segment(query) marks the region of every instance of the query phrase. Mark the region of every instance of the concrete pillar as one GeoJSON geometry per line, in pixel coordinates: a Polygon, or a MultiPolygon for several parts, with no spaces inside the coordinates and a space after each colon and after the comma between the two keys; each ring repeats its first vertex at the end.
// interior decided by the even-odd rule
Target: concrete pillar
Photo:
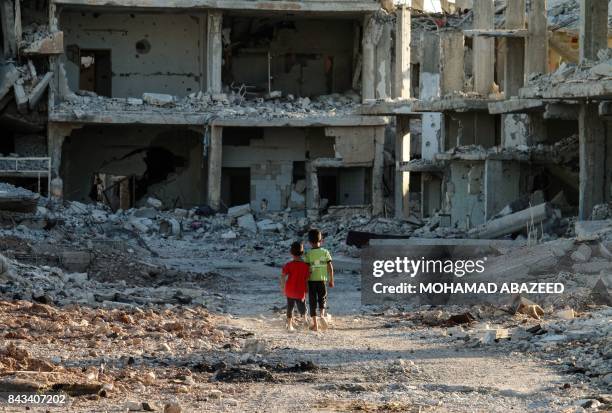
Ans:
{"type": "MultiPolygon", "coordinates": [[[[491,86],[494,81],[494,39],[478,36],[473,39],[473,65],[474,91],[482,95],[488,96],[490,92],[491,86]]],[[[493,0],[474,0],[473,6],[474,18],[473,29],[494,29],[494,7],[493,0]]]]}
{"type": "Polygon", "coordinates": [[[211,126],[209,147],[207,152],[208,156],[207,169],[208,174],[207,185],[207,199],[209,206],[216,210],[220,209],[221,203],[221,191],[222,157],[222,134],[223,128],[211,126]]]}
{"type": "MultiPolygon", "coordinates": [[[[440,71],[441,55],[442,51],[440,46],[441,38],[437,33],[423,32],[421,35],[421,46],[424,51],[420,67],[420,82],[419,89],[420,99],[425,100],[438,99],[441,95],[441,76],[440,71]]],[[[422,126],[421,153],[423,159],[432,160],[434,154],[444,151],[444,141],[445,137],[444,128],[444,115],[441,113],[422,113],[422,126]]],[[[426,206],[422,199],[422,212],[426,206]]]]}
{"type": "MultiPolygon", "coordinates": [[[[506,55],[504,71],[504,89],[506,100],[513,96],[518,96],[519,89],[524,85],[524,69],[525,47],[525,42],[523,38],[508,38],[506,41],[506,55]]],[[[506,29],[525,29],[525,0],[508,1],[505,14],[506,20],[506,29]]]]}
{"type": "Polygon", "coordinates": [[[221,75],[222,71],[222,54],[223,50],[222,39],[222,12],[218,11],[208,11],[207,30],[207,88],[210,93],[219,93],[222,89],[222,79],[221,75]]]}
{"type": "Polygon", "coordinates": [[[363,32],[362,49],[363,60],[362,61],[362,101],[375,99],[376,64],[375,60],[376,56],[375,49],[377,42],[376,28],[377,24],[370,14],[364,18],[363,32]]]}
{"type": "Polygon", "coordinates": [[[307,208],[310,212],[309,215],[314,216],[318,215],[320,204],[320,196],[318,184],[318,179],[317,168],[313,165],[311,161],[307,161],[305,165],[306,179],[306,204],[307,208]]]}
{"type": "Polygon", "coordinates": [[[503,209],[505,206],[519,198],[520,194],[520,175],[521,177],[520,164],[517,162],[513,162],[497,160],[485,160],[484,185],[485,209],[485,220],[489,220],[503,209]]]}
{"type": "Polygon", "coordinates": [[[606,142],[607,138],[605,125],[599,116],[597,104],[582,104],[580,109],[579,118],[579,209],[579,220],[587,220],[590,216],[594,205],[604,202],[606,193],[605,188],[606,164],[606,142]]]}
{"type": "Polygon", "coordinates": [[[525,75],[532,73],[548,73],[548,38],[546,8],[546,0],[530,0],[527,6],[527,10],[529,34],[526,40],[525,59],[525,75]]]}
{"type": "MultiPolygon", "coordinates": [[[[53,55],[49,57],[49,63],[50,71],[54,74],[49,84],[48,91],[48,110],[51,111],[54,109],[57,99],[61,99],[63,97],[60,92],[60,78],[61,80],[59,57],[53,55]]],[[[51,32],[58,31],[58,22],[57,7],[54,2],[49,2],[48,9],[49,28],[51,32]]],[[[65,85],[67,89],[67,81],[64,75],[65,85]]],[[[65,76],[65,71],[62,66],[62,70],[65,76]]]]}
{"type": "Polygon", "coordinates": [[[17,53],[17,40],[15,28],[15,15],[14,4],[12,0],[3,0],[0,4],[0,13],[2,32],[4,57],[9,58],[15,58],[17,53]]]}
{"type": "Polygon", "coordinates": [[[464,80],[464,34],[460,31],[452,31],[449,30],[440,32],[440,92],[442,96],[463,90],[464,80]]]}
{"type": "Polygon", "coordinates": [[[437,153],[444,151],[445,147],[444,115],[441,113],[422,113],[421,134],[421,155],[423,159],[429,160],[433,160],[433,156],[437,153]]]}
{"type": "Polygon", "coordinates": [[[376,65],[375,70],[376,77],[375,82],[375,94],[376,99],[387,99],[391,97],[392,93],[392,72],[391,67],[392,63],[391,58],[391,50],[392,46],[391,39],[391,25],[388,21],[380,25],[380,37],[375,48],[375,61],[376,65]]]}
{"type": "Polygon", "coordinates": [[[596,60],[598,51],[602,49],[607,49],[608,21],[608,0],[580,0],[580,35],[579,39],[580,49],[580,62],[587,60],[596,60]]]}
{"type": "Polygon", "coordinates": [[[21,6],[21,0],[15,0],[15,4],[14,8],[15,12],[15,31],[16,43],[17,45],[21,44],[22,40],[22,35],[23,31],[22,29],[21,6]]]}
{"type": "Polygon", "coordinates": [[[440,97],[440,36],[436,33],[424,31],[421,35],[421,47],[423,51],[420,65],[419,90],[420,99],[425,100],[431,100],[440,97]]]}
{"type": "Polygon", "coordinates": [[[383,183],[384,169],[384,147],[385,127],[376,127],[374,134],[374,157],[372,169],[372,215],[379,215],[383,213],[384,203],[383,183]]]}
{"type": "Polygon", "coordinates": [[[395,186],[395,216],[399,219],[407,218],[410,214],[409,196],[410,180],[410,172],[405,172],[399,171],[399,163],[410,161],[411,155],[410,120],[408,116],[397,116],[396,131],[395,154],[396,163],[395,186]]]}
{"type": "Polygon", "coordinates": [[[403,5],[398,8],[396,15],[397,19],[396,21],[395,54],[395,88],[394,97],[401,99],[409,99],[411,96],[411,50],[410,46],[411,38],[411,14],[410,10],[407,6],[403,5]]]}

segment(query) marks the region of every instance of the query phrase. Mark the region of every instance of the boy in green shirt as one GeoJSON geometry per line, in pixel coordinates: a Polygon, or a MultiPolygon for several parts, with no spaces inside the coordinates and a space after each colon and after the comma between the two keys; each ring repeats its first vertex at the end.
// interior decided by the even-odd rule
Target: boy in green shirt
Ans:
{"type": "Polygon", "coordinates": [[[311,229],[308,233],[308,238],[311,248],[305,255],[304,262],[308,264],[310,268],[310,274],[308,282],[308,291],[310,312],[313,322],[310,330],[317,331],[319,329],[316,310],[318,305],[322,327],[327,329],[327,323],[325,319],[325,312],[327,297],[327,289],[326,282],[330,288],[334,287],[334,272],[332,262],[332,258],[328,250],[321,248],[322,240],[322,235],[320,230],[316,229],[311,229]]]}

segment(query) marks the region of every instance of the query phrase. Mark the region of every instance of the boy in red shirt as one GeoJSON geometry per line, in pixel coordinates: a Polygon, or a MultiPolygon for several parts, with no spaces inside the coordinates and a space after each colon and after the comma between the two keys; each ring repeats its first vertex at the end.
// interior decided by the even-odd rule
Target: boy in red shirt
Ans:
{"type": "Polygon", "coordinates": [[[302,259],[304,252],[303,244],[299,242],[295,242],[291,245],[290,252],[293,259],[282,267],[281,282],[284,286],[284,293],[287,298],[287,329],[294,332],[293,321],[293,310],[296,306],[306,325],[306,311],[305,298],[307,290],[307,285],[310,274],[309,266],[302,259]]]}

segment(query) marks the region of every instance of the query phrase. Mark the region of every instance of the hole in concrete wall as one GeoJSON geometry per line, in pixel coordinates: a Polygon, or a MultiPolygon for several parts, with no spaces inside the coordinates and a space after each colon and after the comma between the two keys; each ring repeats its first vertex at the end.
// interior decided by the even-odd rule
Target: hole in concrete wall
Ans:
{"type": "Polygon", "coordinates": [[[185,167],[187,162],[183,157],[177,156],[167,149],[160,147],[151,147],[146,149],[146,154],[144,160],[147,168],[144,174],[141,178],[136,180],[135,194],[137,199],[144,197],[147,193],[149,186],[163,182],[168,178],[170,174],[175,173],[177,169],[185,167]]]}
{"type": "Polygon", "coordinates": [[[369,168],[359,167],[351,167],[349,168],[321,168],[317,171],[318,177],[319,193],[320,199],[327,199],[330,206],[341,205],[361,205],[366,204],[368,182],[370,177],[369,168]]]}
{"type": "Polygon", "coordinates": [[[305,162],[303,161],[294,161],[293,164],[293,173],[292,182],[295,183],[300,180],[301,180],[305,179],[306,175],[305,162]]]}
{"type": "Polygon", "coordinates": [[[222,194],[221,198],[224,205],[228,207],[250,203],[251,199],[251,176],[249,167],[227,167],[222,169],[222,194]]]}
{"type": "Polygon", "coordinates": [[[137,41],[136,44],[136,51],[140,54],[146,54],[150,52],[151,48],[151,46],[148,40],[144,39],[137,41]]]}
{"type": "Polygon", "coordinates": [[[338,192],[338,170],[332,169],[318,169],[318,176],[319,196],[321,200],[326,199],[329,205],[338,205],[338,200],[337,196],[338,192]]]}
{"type": "Polygon", "coordinates": [[[554,120],[545,120],[547,141],[544,143],[552,144],[566,138],[579,134],[579,126],[578,121],[572,120],[560,120],[556,119],[554,120]]]}
{"type": "Polygon", "coordinates": [[[104,96],[111,97],[112,82],[111,78],[112,74],[111,61],[111,50],[81,50],[79,61],[80,65],[79,86],[80,90],[92,91],[99,95],[104,96]]]}

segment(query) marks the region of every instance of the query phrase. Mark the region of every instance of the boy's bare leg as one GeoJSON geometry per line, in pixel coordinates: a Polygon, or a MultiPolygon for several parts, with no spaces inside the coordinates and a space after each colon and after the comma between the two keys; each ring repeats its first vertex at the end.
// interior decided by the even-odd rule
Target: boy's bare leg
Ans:
{"type": "Polygon", "coordinates": [[[292,317],[288,317],[287,320],[287,330],[290,331],[294,331],[293,322],[293,321],[292,317]]]}
{"type": "Polygon", "coordinates": [[[310,330],[314,331],[318,331],[319,330],[318,325],[317,317],[318,316],[314,315],[310,318],[312,318],[313,323],[311,327],[310,326],[310,330]]]}
{"type": "Polygon", "coordinates": [[[323,330],[327,330],[328,329],[328,325],[327,321],[325,317],[326,316],[324,308],[323,310],[320,310],[321,326],[323,330]]]}

